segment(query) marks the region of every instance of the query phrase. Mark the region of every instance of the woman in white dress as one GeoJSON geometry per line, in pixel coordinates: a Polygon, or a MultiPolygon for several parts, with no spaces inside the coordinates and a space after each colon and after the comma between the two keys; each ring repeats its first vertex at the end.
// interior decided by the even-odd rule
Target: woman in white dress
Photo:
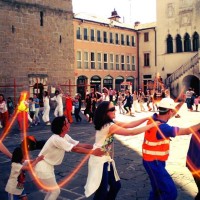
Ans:
{"type": "Polygon", "coordinates": [[[51,125],[49,117],[50,109],[49,100],[49,96],[47,91],[44,91],[43,101],[44,107],[43,114],[42,118],[43,120],[46,124],[47,125],[51,125]]]}
{"type": "Polygon", "coordinates": [[[90,156],[88,166],[88,174],[87,181],[85,187],[85,192],[86,198],[95,193],[93,200],[114,200],[116,197],[119,190],[121,186],[120,179],[117,172],[113,158],[112,153],[113,155],[113,146],[114,134],[126,136],[136,135],[141,133],[157,125],[153,123],[151,125],[147,125],[139,128],[133,128],[139,125],[149,119],[148,117],[127,123],[123,122],[116,121],[114,120],[115,116],[115,107],[113,103],[108,101],[103,101],[97,108],[94,118],[94,123],[96,131],[95,141],[94,148],[101,148],[105,152],[105,156],[99,157],[92,155],[90,156]]]}

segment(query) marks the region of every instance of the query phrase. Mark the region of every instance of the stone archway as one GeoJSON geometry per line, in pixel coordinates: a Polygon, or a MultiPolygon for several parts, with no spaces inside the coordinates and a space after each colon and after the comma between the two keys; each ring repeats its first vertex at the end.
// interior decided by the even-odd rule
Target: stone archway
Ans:
{"type": "Polygon", "coordinates": [[[103,87],[106,87],[107,89],[112,88],[113,90],[113,78],[109,75],[107,76],[103,79],[103,87]]]}
{"type": "Polygon", "coordinates": [[[43,93],[44,91],[48,91],[47,80],[48,76],[45,74],[30,74],[28,75],[29,79],[29,89],[30,95],[32,98],[33,94],[37,94],[40,101],[40,106],[43,107],[43,93]]]}
{"type": "Polygon", "coordinates": [[[122,76],[118,76],[115,80],[115,87],[116,91],[120,91],[121,90],[120,86],[123,81],[124,83],[124,78],[122,76]]]}
{"type": "Polygon", "coordinates": [[[99,76],[95,75],[96,76],[92,76],[90,82],[90,83],[91,86],[89,87],[93,88],[94,92],[95,91],[101,92],[101,78],[99,76]]]}
{"type": "Polygon", "coordinates": [[[77,93],[81,94],[81,98],[84,99],[85,99],[85,96],[88,82],[88,78],[85,76],[79,76],[77,79],[77,93]]]}
{"type": "Polygon", "coordinates": [[[194,90],[197,95],[200,95],[200,81],[197,77],[192,75],[187,75],[189,76],[185,76],[183,79],[182,83],[185,88],[186,91],[189,87],[190,88],[194,89],[194,90]]]}

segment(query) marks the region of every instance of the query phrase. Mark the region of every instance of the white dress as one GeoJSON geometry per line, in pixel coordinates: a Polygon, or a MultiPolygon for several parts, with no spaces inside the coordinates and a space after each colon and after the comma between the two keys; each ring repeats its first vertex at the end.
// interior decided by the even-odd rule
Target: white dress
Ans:
{"type": "Polygon", "coordinates": [[[44,108],[43,114],[42,118],[44,122],[49,122],[50,121],[49,118],[50,107],[49,103],[49,99],[47,96],[43,98],[44,108]]]}
{"type": "Polygon", "coordinates": [[[114,123],[110,123],[106,125],[99,131],[96,131],[94,149],[98,148],[102,148],[107,150],[105,151],[108,152],[108,155],[107,155],[100,157],[92,155],[90,156],[88,164],[88,175],[86,184],[84,188],[85,188],[85,196],[88,197],[94,193],[98,188],[100,185],[102,177],[104,163],[109,162],[107,163],[112,163],[114,172],[115,178],[116,181],[120,180],[119,176],[116,169],[114,160],[111,157],[109,153],[109,151],[112,151],[112,146],[108,141],[112,140],[113,136],[109,138],[108,139],[109,130],[110,126],[114,123]]]}

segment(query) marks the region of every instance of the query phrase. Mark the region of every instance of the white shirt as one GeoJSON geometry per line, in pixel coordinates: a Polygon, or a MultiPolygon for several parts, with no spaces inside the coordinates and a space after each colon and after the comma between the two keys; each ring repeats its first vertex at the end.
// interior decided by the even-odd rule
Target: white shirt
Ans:
{"type": "Polygon", "coordinates": [[[2,101],[4,102],[0,103],[0,113],[5,113],[7,110],[7,106],[5,101],[2,101]]]}
{"type": "Polygon", "coordinates": [[[17,180],[23,166],[22,164],[13,162],[11,165],[11,171],[7,184],[5,188],[5,191],[11,194],[18,195],[20,195],[23,191],[25,189],[18,189],[17,186],[18,182],[17,180]]]}
{"type": "Polygon", "coordinates": [[[58,107],[63,107],[62,96],[64,95],[60,94],[56,96],[55,96],[52,98],[50,99],[56,101],[58,107]]]}
{"type": "Polygon", "coordinates": [[[42,161],[38,162],[36,166],[35,167],[35,172],[38,178],[43,179],[48,179],[54,177],[55,177],[54,170],[54,165],[58,165],[61,164],[65,154],[65,151],[69,152],[75,146],[80,142],[75,140],[74,140],[68,135],[63,136],[65,137],[59,137],[61,136],[55,134],[51,136],[47,141],[39,154],[39,156],[42,155],[44,155],[44,159],[42,161]]]}
{"type": "Polygon", "coordinates": [[[63,137],[58,136],[60,135],[54,134],[47,140],[47,141],[42,149],[39,154],[39,156],[42,155],[44,155],[44,160],[48,163],[52,165],[59,165],[61,164],[65,154],[65,151],[70,152],[72,148],[78,144],[80,142],[75,140],[74,140],[67,134],[63,137]]]}
{"type": "Polygon", "coordinates": [[[109,101],[110,99],[109,100],[109,95],[105,95],[103,92],[102,97],[102,101],[109,101]]]}

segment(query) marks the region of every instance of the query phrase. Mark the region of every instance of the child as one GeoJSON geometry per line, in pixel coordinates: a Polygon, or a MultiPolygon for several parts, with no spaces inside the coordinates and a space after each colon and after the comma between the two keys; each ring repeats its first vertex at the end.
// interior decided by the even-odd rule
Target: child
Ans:
{"type": "MultiPolygon", "coordinates": [[[[22,200],[26,200],[28,199],[24,188],[25,178],[25,171],[28,170],[29,170],[28,161],[27,161],[23,163],[24,159],[23,153],[21,148],[19,147],[18,147],[14,150],[11,161],[12,162],[11,167],[11,171],[7,184],[5,188],[6,192],[8,192],[8,200],[12,200],[12,199],[16,200],[20,199],[22,200]]],[[[31,162],[32,166],[34,167],[37,163],[43,159],[43,156],[41,156],[36,159],[32,161],[31,162]]]]}
{"type": "Polygon", "coordinates": [[[8,96],[7,101],[7,105],[9,116],[10,117],[11,117],[14,111],[14,104],[10,96],[9,98],[8,96]]]}

